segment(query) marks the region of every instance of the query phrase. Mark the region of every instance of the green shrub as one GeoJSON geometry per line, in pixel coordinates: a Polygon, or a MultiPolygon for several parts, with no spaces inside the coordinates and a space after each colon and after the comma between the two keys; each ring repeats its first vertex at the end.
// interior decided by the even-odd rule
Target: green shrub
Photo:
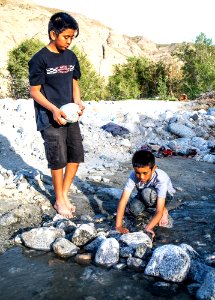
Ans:
{"type": "Polygon", "coordinates": [[[103,79],[98,75],[93,66],[89,61],[86,54],[82,52],[75,46],[73,46],[72,49],[77,56],[80,64],[81,72],[81,77],[79,83],[81,92],[81,96],[83,100],[97,100],[95,101],[106,98],[105,97],[105,84],[103,79]]]}
{"type": "Polygon", "coordinates": [[[212,40],[207,38],[204,33],[200,33],[196,38],[195,44],[184,43],[180,48],[175,54],[183,61],[182,72],[183,70],[182,87],[181,93],[186,93],[190,99],[194,99],[202,93],[213,90],[215,89],[215,47],[212,43],[212,40]]]}
{"type": "Polygon", "coordinates": [[[35,53],[45,46],[42,42],[36,39],[32,38],[24,41],[16,47],[9,52],[8,70],[10,73],[11,77],[11,81],[9,85],[10,87],[10,92],[12,97],[17,99],[18,98],[29,98],[30,96],[29,92],[28,69],[28,62],[35,53]]]}

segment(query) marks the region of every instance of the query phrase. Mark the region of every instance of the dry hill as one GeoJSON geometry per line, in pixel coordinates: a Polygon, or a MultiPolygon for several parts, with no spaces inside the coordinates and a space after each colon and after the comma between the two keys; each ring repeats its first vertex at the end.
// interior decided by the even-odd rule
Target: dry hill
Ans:
{"type": "MultiPolygon", "coordinates": [[[[155,60],[170,57],[169,51],[165,48],[160,50],[155,43],[142,37],[133,38],[125,35],[118,34],[108,27],[95,20],[90,19],[85,16],[70,12],[77,20],[80,27],[80,34],[74,42],[80,50],[85,52],[98,73],[105,78],[112,74],[112,68],[114,64],[120,64],[126,62],[127,57],[132,56],[138,56],[143,55],[155,60]]],[[[0,72],[1,84],[0,97],[5,97],[7,94],[7,79],[8,73],[6,69],[8,55],[8,51],[24,40],[30,38],[35,37],[48,44],[47,26],[50,16],[59,10],[52,9],[40,6],[29,0],[0,0],[0,14],[1,12],[0,27],[1,50],[0,57],[0,72]]]]}

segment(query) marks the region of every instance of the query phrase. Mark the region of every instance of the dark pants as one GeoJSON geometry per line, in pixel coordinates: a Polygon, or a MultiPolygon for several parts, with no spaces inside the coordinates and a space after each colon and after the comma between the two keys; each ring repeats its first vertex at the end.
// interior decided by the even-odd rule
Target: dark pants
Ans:
{"type": "Polygon", "coordinates": [[[137,196],[130,201],[128,206],[129,210],[134,216],[138,216],[140,214],[145,210],[148,208],[155,208],[157,203],[157,194],[156,190],[152,187],[147,187],[138,191],[138,192],[137,196]]]}
{"type": "MultiPolygon", "coordinates": [[[[143,211],[147,211],[146,210],[150,211],[155,209],[157,204],[157,198],[158,196],[156,191],[155,188],[151,187],[147,187],[138,191],[138,192],[137,196],[132,199],[129,203],[128,208],[131,213],[135,216],[137,216],[143,213],[143,211]]],[[[168,192],[166,198],[166,204],[168,209],[168,204],[170,204],[170,201],[173,200],[173,196],[171,196],[168,192]]]]}

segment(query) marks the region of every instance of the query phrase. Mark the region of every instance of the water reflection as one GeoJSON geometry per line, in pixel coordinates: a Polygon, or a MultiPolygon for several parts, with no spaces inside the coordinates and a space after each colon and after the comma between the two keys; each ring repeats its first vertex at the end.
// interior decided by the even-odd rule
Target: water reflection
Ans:
{"type": "MultiPolygon", "coordinates": [[[[74,300],[78,299],[91,300],[98,300],[103,299],[118,300],[123,299],[132,300],[153,299],[161,300],[169,299],[169,295],[166,297],[153,296],[152,292],[152,285],[156,279],[148,277],[147,280],[143,273],[139,273],[128,270],[119,271],[112,269],[104,269],[93,265],[85,266],[81,266],[77,264],[71,259],[65,261],[57,258],[53,253],[49,253],[38,251],[27,250],[21,247],[14,247],[0,256],[0,279],[1,299],[7,300],[11,299],[20,300],[30,299],[45,300],[74,300]]],[[[182,288],[177,295],[172,295],[171,300],[188,300],[192,299],[182,288]]]]}

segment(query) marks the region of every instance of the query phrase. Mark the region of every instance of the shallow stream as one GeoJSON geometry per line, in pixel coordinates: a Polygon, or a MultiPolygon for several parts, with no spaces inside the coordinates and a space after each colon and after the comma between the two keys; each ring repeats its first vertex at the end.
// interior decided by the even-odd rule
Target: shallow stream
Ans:
{"type": "MultiPolygon", "coordinates": [[[[109,270],[97,267],[92,265],[88,266],[80,266],[71,260],[65,261],[58,258],[52,253],[46,253],[38,251],[27,250],[21,247],[15,247],[0,256],[0,288],[1,292],[0,299],[5,300],[25,300],[29,299],[42,300],[57,300],[66,299],[74,300],[78,299],[89,300],[111,299],[116,300],[120,299],[135,300],[144,299],[161,300],[170,299],[170,294],[164,296],[152,295],[152,284],[155,282],[153,278],[146,279],[143,273],[139,273],[132,271],[124,270],[120,271],[111,269],[109,270]]],[[[192,299],[184,288],[180,287],[176,295],[171,295],[171,300],[185,300],[192,299]]]]}

